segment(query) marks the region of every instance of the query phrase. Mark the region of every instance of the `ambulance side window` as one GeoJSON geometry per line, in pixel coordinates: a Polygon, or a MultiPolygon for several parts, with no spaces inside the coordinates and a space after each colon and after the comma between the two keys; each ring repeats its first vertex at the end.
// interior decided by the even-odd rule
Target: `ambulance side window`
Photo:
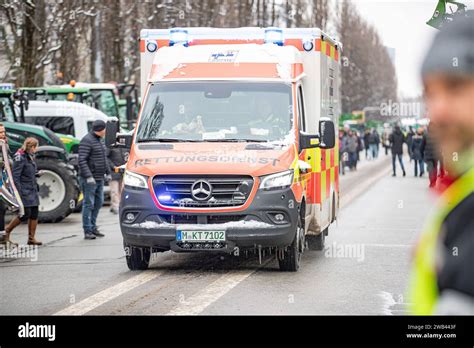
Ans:
{"type": "Polygon", "coordinates": [[[298,118],[301,129],[299,130],[303,131],[306,131],[306,120],[304,107],[304,103],[302,85],[298,86],[298,110],[299,118],[298,118]]]}

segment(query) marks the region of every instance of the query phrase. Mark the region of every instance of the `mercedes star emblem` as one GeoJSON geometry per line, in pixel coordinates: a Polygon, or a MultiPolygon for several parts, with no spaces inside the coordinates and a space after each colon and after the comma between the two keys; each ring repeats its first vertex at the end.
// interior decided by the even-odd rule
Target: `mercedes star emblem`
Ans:
{"type": "Polygon", "coordinates": [[[191,193],[193,198],[198,201],[202,201],[206,200],[210,198],[212,194],[212,187],[210,183],[205,180],[196,180],[191,187],[191,193]]]}

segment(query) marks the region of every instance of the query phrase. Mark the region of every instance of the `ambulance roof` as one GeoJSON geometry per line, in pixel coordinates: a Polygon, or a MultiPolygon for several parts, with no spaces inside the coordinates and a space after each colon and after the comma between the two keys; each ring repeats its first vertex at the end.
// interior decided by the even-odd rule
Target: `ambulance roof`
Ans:
{"type": "MultiPolygon", "coordinates": [[[[291,79],[291,64],[302,64],[301,54],[294,46],[280,46],[272,44],[227,44],[225,45],[200,45],[185,47],[181,45],[160,48],[155,55],[153,64],[156,68],[154,72],[150,75],[149,82],[155,82],[165,78],[172,73],[175,69],[179,69],[187,65],[203,63],[208,64],[213,64],[232,63],[232,67],[237,67],[241,64],[252,63],[264,63],[276,65],[278,73],[278,78],[285,79],[291,79]]],[[[184,78],[193,76],[181,76],[184,78]]]]}
{"type": "Polygon", "coordinates": [[[140,35],[142,39],[171,39],[171,31],[181,31],[186,32],[189,42],[205,40],[244,40],[242,41],[264,40],[267,31],[276,30],[282,31],[283,39],[290,39],[319,38],[324,37],[324,39],[340,46],[339,42],[331,37],[320,29],[315,27],[311,28],[280,28],[270,27],[266,28],[254,27],[226,28],[200,27],[185,27],[181,28],[161,29],[142,29],[140,35]]]}
{"type": "MultiPolygon", "coordinates": [[[[108,83],[90,83],[80,82],[76,82],[75,87],[78,88],[86,88],[90,90],[114,90],[116,86],[114,84],[108,83]]],[[[66,85],[62,85],[61,87],[63,88],[72,87],[68,84],[66,85]]]]}
{"type": "Polygon", "coordinates": [[[80,103],[68,101],[30,101],[29,104],[28,110],[25,110],[25,116],[57,116],[84,117],[88,119],[101,119],[106,121],[110,118],[107,115],[100,111],[87,105],[80,103]]]}

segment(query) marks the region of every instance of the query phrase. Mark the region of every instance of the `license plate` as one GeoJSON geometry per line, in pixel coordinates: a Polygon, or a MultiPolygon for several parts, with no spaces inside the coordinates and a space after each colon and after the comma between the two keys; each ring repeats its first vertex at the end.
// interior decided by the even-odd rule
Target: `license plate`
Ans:
{"type": "Polygon", "coordinates": [[[177,231],[176,236],[176,241],[181,241],[212,242],[218,242],[225,241],[225,231],[177,231]]]}

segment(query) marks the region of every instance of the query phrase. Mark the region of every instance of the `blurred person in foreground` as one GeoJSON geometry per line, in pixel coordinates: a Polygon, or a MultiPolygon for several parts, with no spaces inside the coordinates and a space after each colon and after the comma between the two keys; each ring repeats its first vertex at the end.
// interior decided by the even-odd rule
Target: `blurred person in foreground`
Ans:
{"type": "Polygon", "coordinates": [[[422,76],[425,89],[425,100],[432,124],[429,131],[444,155],[444,164],[448,173],[442,180],[442,185],[438,185],[440,195],[434,212],[418,241],[415,252],[409,292],[413,313],[419,315],[439,314],[444,315],[474,315],[474,147],[474,47],[472,40],[474,33],[474,20],[456,18],[453,22],[443,28],[436,36],[422,66],[422,76]]]}

